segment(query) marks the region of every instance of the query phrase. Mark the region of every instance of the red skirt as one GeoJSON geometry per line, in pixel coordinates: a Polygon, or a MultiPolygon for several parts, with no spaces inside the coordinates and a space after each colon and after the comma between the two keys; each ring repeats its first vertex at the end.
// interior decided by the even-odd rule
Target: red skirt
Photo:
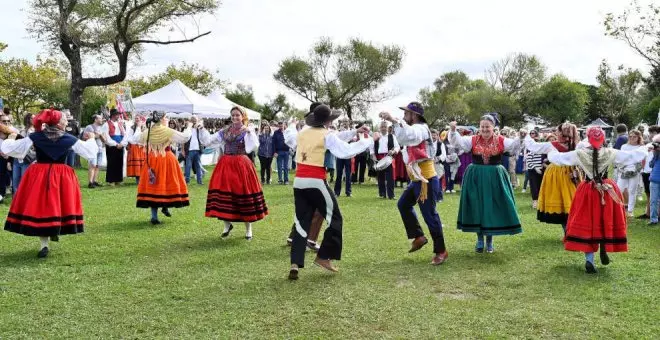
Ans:
{"type": "Polygon", "coordinates": [[[164,155],[152,151],[149,156],[149,164],[156,177],[154,184],[149,184],[149,168],[146,163],[142,168],[138,187],[137,202],[136,206],[139,208],[182,207],[189,205],[188,189],[178,162],[176,157],[171,151],[166,151],[164,155]]]}
{"type": "Polygon", "coordinates": [[[394,170],[394,177],[395,181],[404,182],[408,182],[409,179],[405,164],[404,165],[403,157],[401,153],[397,153],[395,157],[393,162],[394,170]]]}
{"type": "Polygon", "coordinates": [[[146,158],[145,147],[140,145],[134,144],[129,144],[128,150],[127,163],[127,177],[140,177],[144,163],[146,158]]]}
{"type": "Polygon", "coordinates": [[[50,236],[82,233],[84,228],[81,195],[78,179],[72,168],[64,164],[58,164],[36,163],[29,166],[24,174],[17,191],[12,201],[5,225],[5,230],[29,236],[50,236]]]}
{"type": "MultiPolygon", "coordinates": [[[[570,251],[591,252],[597,252],[600,244],[604,244],[606,252],[626,252],[628,248],[626,233],[627,225],[625,213],[623,206],[615,202],[609,194],[605,193],[605,204],[601,205],[601,195],[594,187],[594,183],[590,181],[580,183],[577,189],[573,200],[568,218],[566,235],[564,241],[565,249],[570,251]]],[[[617,196],[622,200],[622,196],[614,181],[605,178],[602,183],[612,185],[617,196]]]]}
{"type": "Polygon", "coordinates": [[[225,155],[219,159],[212,175],[209,185],[205,216],[232,222],[254,222],[263,219],[268,213],[261,185],[254,166],[246,155],[225,155]]]}

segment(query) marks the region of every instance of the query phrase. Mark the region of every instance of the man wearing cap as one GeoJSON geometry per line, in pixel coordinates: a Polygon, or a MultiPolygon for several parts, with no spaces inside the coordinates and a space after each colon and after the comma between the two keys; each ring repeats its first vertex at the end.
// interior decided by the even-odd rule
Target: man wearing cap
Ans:
{"type": "MultiPolygon", "coordinates": [[[[391,157],[401,151],[398,141],[393,135],[388,133],[388,122],[384,121],[380,125],[380,137],[377,141],[374,137],[374,141],[370,148],[370,154],[375,163],[381,160],[387,156],[391,157]]],[[[394,183],[393,168],[391,162],[386,168],[377,172],[377,177],[379,197],[382,198],[394,199],[394,183]]]]}
{"type": "Polygon", "coordinates": [[[106,155],[107,161],[106,178],[106,182],[111,185],[120,184],[123,180],[124,149],[128,143],[126,136],[124,123],[118,119],[122,115],[115,109],[110,110],[110,118],[103,126],[104,140],[106,144],[106,155]]]}
{"type": "Polygon", "coordinates": [[[422,105],[417,102],[411,102],[408,106],[400,108],[404,111],[404,120],[394,119],[390,113],[384,112],[380,114],[381,118],[393,123],[395,136],[401,145],[406,146],[404,158],[411,182],[401,196],[398,202],[398,207],[409,239],[413,239],[411,248],[408,252],[415,252],[428,243],[414,211],[414,205],[419,203],[420,210],[429,229],[434,244],[432,265],[439,265],[445,262],[448,256],[445,245],[441,221],[436,209],[436,201],[440,194],[441,186],[433,165],[433,155],[429,154],[430,150],[435,150],[432,146],[431,132],[426,124],[422,105]],[[421,171],[412,171],[413,165],[421,171]]]}
{"type": "Polygon", "coordinates": [[[296,140],[297,159],[298,167],[294,183],[295,221],[296,232],[294,235],[291,250],[291,268],[289,274],[289,280],[297,280],[299,269],[304,267],[306,241],[314,214],[317,210],[324,215],[328,225],[321,245],[314,263],[332,272],[338,271],[331,261],[341,259],[342,245],[342,229],[343,221],[336,198],[326,183],[326,174],[324,165],[325,151],[328,150],[336,156],[343,159],[350,158],[361,152],[366,151],[371,143],[370,137],[365,137],[354,143],[350,144],[346,142],[356,136],[361,135],[368,131],[368,127],[339,133],[331,133],[328,129],[329,124],[340,115],[325,105],[318,105],[305,120],[307,127],[298,132],[293,123],[287,130],[287,136],[297,135],[296,140]]]}

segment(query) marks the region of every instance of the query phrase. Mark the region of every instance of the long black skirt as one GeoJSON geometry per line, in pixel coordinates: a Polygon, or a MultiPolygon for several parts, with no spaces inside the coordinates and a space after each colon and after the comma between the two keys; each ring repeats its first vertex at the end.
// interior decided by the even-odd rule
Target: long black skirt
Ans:
{"type": "Polygon", "coordinates": [[[119,149],[115,146],[106,146],[107,169],[106,176],[106,183],[118,183],[123,181],[123,172],[124,152],[124,148],[119,149]]]}

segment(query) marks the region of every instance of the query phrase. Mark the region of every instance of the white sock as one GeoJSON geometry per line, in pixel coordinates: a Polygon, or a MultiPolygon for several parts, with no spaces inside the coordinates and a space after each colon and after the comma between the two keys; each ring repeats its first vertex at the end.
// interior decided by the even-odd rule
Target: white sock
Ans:
{"type": "Polygon", "coordinates": [[[245,222],[246,232],[246,237],[252,237],[252,227],[251,223],[247,222],[245,222]]]}
{"type": "Polygon", "coordinates": [[[42,249],[48,247],[49,241],[49,237],[44,237],[42,236],[38,238],[40,238],[41,248],[42,249]]]}
{"type": "Polygon", "coordinates": [[[224,229],[223,233],[225,233],[229,232],[231,225],[231,223],[227,221],[224,221],[224,229]]]}

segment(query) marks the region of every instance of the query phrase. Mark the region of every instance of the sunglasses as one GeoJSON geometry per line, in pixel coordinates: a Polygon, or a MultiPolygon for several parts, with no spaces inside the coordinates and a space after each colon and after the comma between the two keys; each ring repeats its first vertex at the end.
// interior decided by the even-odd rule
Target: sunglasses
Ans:
{"type": "Polygon", "coordinates": [[[1,120],[0,122],[5,123],[9,123],[12,121],[8,120],[1,120]]]}

